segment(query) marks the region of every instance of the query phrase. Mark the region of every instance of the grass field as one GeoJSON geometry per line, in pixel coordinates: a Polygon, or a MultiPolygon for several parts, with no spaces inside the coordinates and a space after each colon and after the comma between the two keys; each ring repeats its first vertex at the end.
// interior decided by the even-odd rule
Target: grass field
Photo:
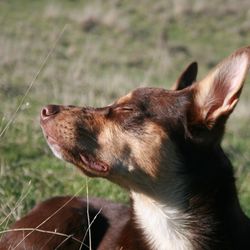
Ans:
{"type": "MultiPolygon", "coordinates": [[[[102,106],[109,103],[117,97],[138,86],[170,86],[190,61],[197,60],[200,66],[199,79],[213,66],[223,58],[239,47],[250,44],[250,2],[241,0],[240,4],[236,1],[217,0],[213,1],[178,0],[138,1],[128,0],[124,1],[114,0],[101,1],[55,0],[34,1],[30,0],[1,0],[0,5],[0,134],[0,230],[4,229],[13,221],[19,218],[36,203],[52,196],[74,194],[86,196],[86,183],[88,183],[89,195],[103,196],[124,202],[128,200],[127,194],[119,188],[103,180],[87,179],[70,165],[55,159],[45,142],[39,124],[39,113],[42,106],[49,103],[102,106]],[[48,54],[62,30],[64,30],[53,52],[46,62],[45,68],[41,71],[21,106],[14,121],[5,129],[23,98],[32,80],[39,70],[44,59],[48,54]]],[[[226,135],[223,144],[234,165],[241,202],[246,212],[250,216],[250,109],[250,77],[243,91],[241,100],[234,114],[229,121],[226,135]]]]}

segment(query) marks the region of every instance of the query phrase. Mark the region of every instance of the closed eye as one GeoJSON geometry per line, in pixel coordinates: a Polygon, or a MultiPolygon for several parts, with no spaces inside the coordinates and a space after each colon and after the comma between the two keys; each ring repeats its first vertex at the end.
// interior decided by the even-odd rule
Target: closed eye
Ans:
{"type": "Polygon", "coordinates": [[[121,106],[119,107],[119,106],[114,109],[115,111],[130,112],[134,111],[133,107],[129,106],[121,106]]]}

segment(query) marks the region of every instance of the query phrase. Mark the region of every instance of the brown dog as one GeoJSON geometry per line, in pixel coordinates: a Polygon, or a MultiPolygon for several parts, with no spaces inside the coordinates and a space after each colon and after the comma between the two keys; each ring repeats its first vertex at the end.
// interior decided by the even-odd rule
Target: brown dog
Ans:
{"type": "MultiPolygon", "coordinates": [[[[238,50],[222,62],[202,80],[190,85],[196,79],[197,65],[193,64],[184,72],[175,86],[175,90],[168,91],[160,88],[140,88],[119,99],[109,106],[101,108],[94,108],[50,105],[43,108],[41,115],[41,124],[45,136],[52,150],[56,156],[74,164],[87,175],[93,177],[103,177],[128,189],[131,194],[131,211],[130,215],[119,213],[124,222],[119,225],[120,230],[111,233],[103,226],[103,235],[93,243],[99,249],[155,249],[159,250],[172,249],[250,249],[250,240],[248,236],[250,229],[250,221],[241,210],[237,196],[234,177],[231,163],[224,153],[220,145],[224,132],[225,123],[237,104],[250,64],[250,46],[238,50]],[[109,247],[101,248],[106,241],[109,247]]],[[[113,216],[103,215],[108,221],[112,221],[113,216]]],[[[74,222],[74,215],[70,216],[74,222]]],[[[91,234],[96,234],[94,229],[91,234]]]]}

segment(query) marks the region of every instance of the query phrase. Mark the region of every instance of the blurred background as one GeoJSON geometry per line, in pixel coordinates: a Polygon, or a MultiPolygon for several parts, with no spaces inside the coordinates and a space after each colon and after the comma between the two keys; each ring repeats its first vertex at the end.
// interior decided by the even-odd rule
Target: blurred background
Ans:
{"type": "MultiPolygon", "coordinates": [[[[102,196],[124,202],[128,202],[128,196],[123,190],[103,180],[88,179],[82,175],[72,166],[56,159],[47,146],[39,126],[39,114],[41,107],[48,103],[101,106],[105,105],[134,88],[141,86],[156,86],[168,88],[173,84],[183,69],[192,61],[196,60],[199,64],[199,80],[215,65],[237,48],[250,44],[250,0],[215,0],[211,1],[203,0],[122,0],[89,1],[71,0],[0,0],[0,209],[0,230],[5,229],[10,223],[19,218],[38,202],[53,196],[74,194],[86,196],[87,188],[90,196],[102,196]],[[23,102],[22,100],[31,83],[62,30],[64,31],[46,63],[23,102]],[[22,102],[15,120],[6,128],[21,101],[22,102]]],[[[246,212],[250,216],[250,108],[250,77],[243,91],[241,100],[229,121],[223,145],[234,165],[241,202],[246,212]]]]}

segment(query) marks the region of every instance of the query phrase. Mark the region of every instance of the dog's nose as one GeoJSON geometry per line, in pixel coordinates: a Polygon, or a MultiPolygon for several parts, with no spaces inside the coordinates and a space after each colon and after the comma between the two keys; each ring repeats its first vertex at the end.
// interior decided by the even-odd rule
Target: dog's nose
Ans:
{"type": "Polygon", "coordinates": [[[56,105],[48,105],[42,108],[40,118],[41,116],[41,120],[45,120],[56,114],[60,112],[60,106],[56,105]]]}

